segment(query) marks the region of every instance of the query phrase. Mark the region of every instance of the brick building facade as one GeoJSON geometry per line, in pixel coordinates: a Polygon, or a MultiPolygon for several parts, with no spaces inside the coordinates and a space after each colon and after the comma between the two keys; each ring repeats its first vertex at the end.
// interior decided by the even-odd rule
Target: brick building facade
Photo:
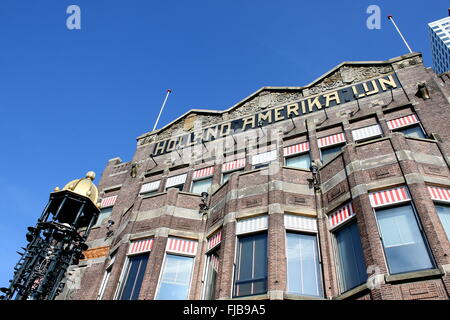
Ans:
{"type": "Polygon", "coordinates": [[[450,78],[448,74],[438,76],[430,69],[424,67],[419,52],[384,61],[343,63],[305,87],[264,87],[226,111],[192,110],[159,130],[147,133],[137,138],[137,148],[132,161],[125,163],[118,158],[109,160],[99,183],[103,211],[90,236],[85,260],[73,269],[60,299],[361,299],[371,300],[402,299],[450,299],[450,78]]]}

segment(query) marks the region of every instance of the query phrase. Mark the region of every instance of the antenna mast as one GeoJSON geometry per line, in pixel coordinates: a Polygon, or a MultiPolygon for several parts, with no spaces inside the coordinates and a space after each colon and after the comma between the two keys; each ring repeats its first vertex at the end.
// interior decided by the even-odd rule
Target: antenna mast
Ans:
{"type": "Polygon", "coordinates": [[[168,88],[167,93],[161,108],[159,114],[155,123],[152,131],[154,131],[156,128],[161,115],[167,101],[168,97],[172,91],[169,89],[168,88]]]}
{"type": "Polygon", "coordinates": [[[405,39],[403,35],[397,26],[394,20],[392,15],[389,15],[388,18],[393,24],[397,31],[400,35],[402,39],[407,47],[410,53],[412,53],[412,51],[410,47],[405,39]]]}

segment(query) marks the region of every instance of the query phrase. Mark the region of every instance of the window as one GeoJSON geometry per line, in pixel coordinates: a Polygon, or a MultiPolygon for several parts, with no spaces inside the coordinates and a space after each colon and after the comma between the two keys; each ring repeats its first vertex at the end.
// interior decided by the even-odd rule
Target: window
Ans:
{"type": "Polygon", "coordinates": [[[113,207],[107,207],[109,208],[104,208],[100,210],[100,213],[97,219],[97,221],[94,226],[95,227],[99,227],[104,220],[110,217],[110,216],[112,212],[113,207]]]}
{"type": "Polygon", "coordinates": [[[287,272],[288,292],[308,296],[323,296],[322,289],[322,282],[317,243],[317,237],[314,235],[301,234],[288,232],[286,235],[287,239],[287,272]]]}
{"type": "Polygon", "coordinates": [[[166,192],[168,189],[174,188],[180,190],[178,191],[183,191],[184,187],[184,184],[178,184],[180,185],[176,185],[169,187],[166,188],[166,192]]]}
{"type": "Polygon", "coordinates": [[[328,148],[324,148],[320,149],[321,158],[323,163],[325,163],[329,161],[333,158],[339,153],[341,152],[343,145],[339,145],[337,146],[330,147],[328,148]]]}
{"type": "Polygon", "coordinates": [[[195,258],[170,254],[166,254],[160,286],[156,298],[158,300],[183,300],[188,299],[189,287],[194,259],[195,258]]]}
{"type": "Polygon", "coordinates": [[[436,204],[436,209],[442,224],[447,235],[447,237],[450,241],[450,206],[446,205],[436,204]]]}
{"type": "Polygon", "coordinates": [[[383,209],[376,209],[376,214],[387,261],[389,269],[391,274],[416,271],[419,270],[430,269],[434,267],[422,234],[420,230],[411,204],[383,209]]]}
{"type": "Polygon", "coordinates": [[[110,262],[105,271],[100,287],[99,292],[97,296],[97,300],[101,300],[102,299],[107,285],[110,277],[111,272],[115,259],[115,254],[114,252],[111,256],[111,258],[110,262]]]}
{"type": "Polygon", "coordinates": [[[337,255],[339,268],[339,278],[342,291],[343,292],[347,291],[361,284],[366,281],[367,277],[366,269],[363,256],[363,252],[356,220],[353,221],[334,232],[336,246],[337,248],[337,255]]]}
{"type": "Polygon", "coordinates": [[[263,163],[255,165],[254,164],[254,169],[259,169],[267,167],[270,165],[270,162],[265,162],[267,163],[263,163]]]}
{"type": "Polygon", "coordinates": [[[237,170],[224,173],[223,174],[222,180],[222,184],[228,181],[231,175],[232,174],[236,172],[244,171],[243,170],[242,168],[241,170],[237,170]]]}
{"type": "Polygon", "coordinates": [[[305,169],[309,170],[311,162],[309,153],[304,153],[306,154],[302,154],[290,157],[286,157],[286,166],[296,168],[305,169]]]}
{"type": "Polygon", "coordinates": [[[206,275],[205,288],[204,299],[207,300],[213,300],[215,297],[216,283],[218,271],[218,263],[219,261],[218,250],[214,250],[214,252],[208,254],[207,257],[207,266],[206,275]]]}
{"type": "Polygon", "coordinates": [[[212,177],[209,178],[193,181],[191,191],[193,193],[201,194],[203,192],[207,192],[212,183],[212,177]]]}
{"type": "Polygon", "coordinates": [[[396,131],[403,133],[405,136],[415,138],[426,138],[424,133],[420,125],[421,124],[415,124],[415,125],[403,128],[396,131]]]}
{"type": "Polygon", "coordinates": [[[124,278],[125,279],[122,286],[119,296],[119,300],[137,300],[139,295],[143,279],[149,256],[147,252],[146,254],[137,255],[128,257],[128,261],[124,278]]]}
{"type": "Polygon", "coordinates": [[[237,257],[237,262],[235,272],[234,297],[267,293],[267,238],[266,234],[255,235],[240,237],[238,238],[237,257]]]}

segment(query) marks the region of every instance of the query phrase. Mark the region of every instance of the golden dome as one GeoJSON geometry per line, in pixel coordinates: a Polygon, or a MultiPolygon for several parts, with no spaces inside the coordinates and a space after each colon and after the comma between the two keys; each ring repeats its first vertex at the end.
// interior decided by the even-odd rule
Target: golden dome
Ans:
{"type": "MultiPolygon", "coordinates": [[[[98,191],[96,186],[92,182],[95,178],[95,173],[92,171],[88,171],[85,178],[73,180],[66,184],[62,190],[67,190],[80,195],[88,198],[95,204],[97,203],[98,195],[98,191]]],[[[59,191],[59,189],[55,188],[55,192],[59,191]]]]}

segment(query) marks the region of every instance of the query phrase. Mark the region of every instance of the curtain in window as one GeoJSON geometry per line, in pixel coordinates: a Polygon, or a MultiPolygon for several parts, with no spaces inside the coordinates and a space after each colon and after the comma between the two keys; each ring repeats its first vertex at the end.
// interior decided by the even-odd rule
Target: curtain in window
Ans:
{"type": "Polygon", "coordinates": [[[139,295],[144,275],[148,260],[149,254],[143,254],[145,255],[140,255],[129,257],[129,263],[128,263],[126,279],[123,285],[122,290],[120,297],[120,300],[137,300],[139,295]]]}
{"type": "Polygon", "coordinates": [[[317,239],[315,235],[310,235],[291,233],[287,233],[287,258],[288,292],[308,296],[322,296],[322,284],[317,245],[317,239]]]}
{"type": "Polygon", "coordinates": [[[423,238],[414,215],[411,205],[405,205],[403,206],[376,210],[376,214],[378,221],[388,264],[391,274],[414,271],[433,268],[433,264],[431,260],[423,238]]]}
{"type": "Polygon", "coordinates": [[[183,300],[188,299],[189,288],[194,258],[167,254],[166,257],[163,269],[160,286],[156,299],[159,300],[183,300]]]}
{"type": "Polygon", "coordinates": [[[335,236],[338,254],[341,287],[343,292],[351,289],[361,284],[366,281],[367,277],[366,269],[364,261],[363,254],[359,233],[356,222],[352,222],[346,226],[336,231],[335,236]]]}

